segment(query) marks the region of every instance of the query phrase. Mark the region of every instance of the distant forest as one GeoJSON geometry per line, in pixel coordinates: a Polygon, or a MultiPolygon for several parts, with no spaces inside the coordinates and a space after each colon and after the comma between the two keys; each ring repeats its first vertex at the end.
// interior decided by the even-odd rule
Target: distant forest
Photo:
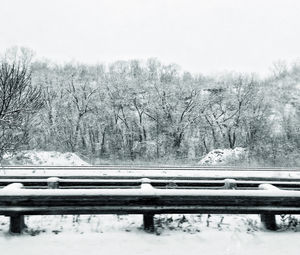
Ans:
{"type": "Polygon", "coordinates": [[[32,61],[32,54],[30,50],[22,48],[8,50],[0,60],[0,159],[5,153],[28,149],[49,150],[74,152],[91,160],[126,160],[196,162],[211,150],[215,149],[243,147],[248,149],[247,164],[266,166],[300,166],[300,64],[296,63],[289,65],[279,62],[273,65],[269,77],[259,78],[257,74],[235,73],[221,73],[217,75],[194,74],[184,72],[175,64],[164,65],[158,59],[119,61],[109,65],[59,64],[48,61],[32,61]]]}

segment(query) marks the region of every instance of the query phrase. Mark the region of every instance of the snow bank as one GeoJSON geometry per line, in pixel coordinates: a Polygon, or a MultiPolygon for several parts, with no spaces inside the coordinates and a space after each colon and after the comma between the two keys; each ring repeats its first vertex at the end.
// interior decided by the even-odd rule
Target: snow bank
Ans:
{"type": "Polygon", "coordinates": [[[234,149],[217,149],[210,152],[202,159],[199,162],[200,165],[229,165],[242,160],[245,159],[245,158],[247,154],[247,150],[244,148],[238,147],[234,149]]]}
{"type": "Polygon", "coordinates": [[[28,165],[49,166],[88,166],[89,164],[73,153],[67,152],[69,153],[62,153],[54,151],[39,151],[30,150],[24,151],[18,153],[14,155],[5,155],[4,159],[2,163],[4,165],[28,165]]]}

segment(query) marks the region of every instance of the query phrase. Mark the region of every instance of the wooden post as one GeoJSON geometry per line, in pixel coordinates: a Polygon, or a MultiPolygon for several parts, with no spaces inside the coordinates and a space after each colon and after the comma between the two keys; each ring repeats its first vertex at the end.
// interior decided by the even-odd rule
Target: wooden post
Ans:
{"type": "Polygon", "coordinates": [[[154,214],[144,214],[143,217],[144,230],[148,232],[154,232],[154,214]]]}
{"type": "Polygon", "coordinates": [[[10,227],[9,229],[10,233],[18,234],[22,233],[22,232],[25,227],[24,215],[13,215],[15,216],[10,216],[10,227]]]}
{"type": "MultiPolygon", "coordinates": [[[[275,214],[271,213],[265,213],[260,215],[261,221],[265,228],[269,230],[277,230],[277,228],[275,214]]],[[[260,184],[258,188],[261,190],[279,191],[280,189],[270,184],[260,184]]]]}
{"type": "Polygon", "coordinates": [[[55,177],[51,177],[47,179],[48,188],[51,189],[58,189],[59,187],[59,178],[55,177]]]}

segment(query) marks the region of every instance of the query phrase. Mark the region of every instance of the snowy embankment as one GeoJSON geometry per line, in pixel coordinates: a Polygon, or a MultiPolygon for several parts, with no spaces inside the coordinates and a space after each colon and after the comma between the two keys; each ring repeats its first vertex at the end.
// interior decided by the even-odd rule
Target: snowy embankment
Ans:
{"type": "Polygon", "coordinates": [[[280,255],[284,254],[295,255],[299,254],[299,242],[300,234],[291,229],[281,232],[266,232],[260,228],[258,216],[213,215],[209,217],[205,215],[162,215],[155,218],[157,229],[156,235],[142,231],[142,215],[119,216],[111,215],[82,216],[33,216],[27,217],[26,222],[29,227],[26,233],[20,236],[12,236],[7,234],[8,228],[7,219],[1,219],[0,232],[0,240],[1,254],[10,255],[14,254],[31,255],[64,254],[81,255],[87,252],[91,255],[102,254],[117,254],[128,255],[136,254],[181,255],[187,253],[191,255],[205,254],[220,255],[251,255],[255,254],[274,255],[280,255]]]}
{"type": "MultiPolygon", "coordinates": [[[[299,242],[300,234],[300,229],[297,218],[289,216],[277,216],[277,222],[280,228],[275,232],[265,231],[262,227],[258,215],[215,215],[200,214],[196,215],[155,215],[155,222],[156,232],[152,234],[146,233],[142,230],[142,215],[80,215],[68,216],[64,215],[50,216],[26,216],[25,221],[28,228],[22,236],[13,236],[8,233],[9,221],[8,217],[0,216],[0,248],[1,254],[9,255],[14,254],[30,255],[41,254],[64,254],[81,255],[86,253],[90,255],[99,254],[120,254],[124,255],[141,254],[164,254],[181,255],[186,253],[190,255],[199,254],[230,255],[265,254],[280,255],[284,254],[295,255],[299,253],[300,246],[299,242]]],[[[258,173],[229,171],[225,174],[220,171],[211,171],[201,172],[190,170],[185,172],[148,170],[136,172],[132,170],[86,171],[74,171],[66,170],[62,172],[55,170],[47,171],[43,170],[27,171],[16,170],[9,171],[9,175],[43,175],[50,176],[86,175],[105,176],[132,175],[149,177],[160,175],[167,177],[182,176],[189,176],[224,177],[230,174],[234,177],[254,175],[262,177],[287,177],[300,178],[299,173],[272,172],[268,171],[258,173]]],[[[62,154],[55,152],[25,152],[27,163],[22,156],[12,160],[11,166],[21,162],[31,165],[89,165],[73,154],[62,154]]],[[[0,171],[0,175],[8,175],[7,171],[0,171]]]]}

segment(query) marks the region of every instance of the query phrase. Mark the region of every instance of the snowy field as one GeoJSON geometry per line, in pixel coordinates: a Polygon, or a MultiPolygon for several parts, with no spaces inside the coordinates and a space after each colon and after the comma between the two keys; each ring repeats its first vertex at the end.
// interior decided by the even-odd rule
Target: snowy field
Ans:
{"type": "Polygon", "coordinates": [[[10,255],[11,254],[35,255],[59,254],[82,255],[88,253],[89,255],[104,254],[117,254],[128,255],[137,254],[142,255],[165,254],[180,255],[184,254],[195,255],[205,254],[220,255],[247,255],[260,254],[281,255],[286,254],[291,255],[295,255],[299,254],[299,233],[262,233],[250,234],[235,232],[226,232],[208,231],[205,233],[201,233],[193,235],[186,234],[170,233],[160,236],[149,235],[143,232],[129,233],[116,232],[101,234],[83,234],[85,235],[76,234],[42,235],[33,237],[28,236],[18,237],[6,237],[0,239],[0,243],[2,254],[10,255]]]}
{"type": "Polygon", "coordinates": [[[283,226],[276,232],[265,231],[261,227],[258,215],[247,216],[233,215],[213,215],[209,217],[205,215],[162,215],[158,215],[155,219],[157,230],[154,234],[147,233],[142,230],[142,215],[124,216],[106,215],[80,216],[36,216],[26,217],[26,222],[28,229],[22,236],[8,234],[8,219],[3,217],[0,218],[0,240],[1,254],[9,255],[14,254],[30,255],[41,254],[64,254],[81,255],[86,253],[90,255],[103,254],[127,255],[138,254],[165,254],[180,255],[184,254],[195,255],[203,254],[226,255],[260,254],[281,255],[287,254],[292,255],[299,254],[300,244],[300,234],[299,229],[291,227],[287,229],[283,226]]]}
{"type": "MultiPolygon", "coordinates": [[[[8,233],[9,223],[8,217],[0,216],[0,254],[10,255],[17,254],[27,255],[44,254],[68,254],[81,255],[86,253],[90,255],[99,254],[125,255],[142,254],[164,254],[180,255],[184,254],[245,255],[249,254],[292,255],[300,254],[300,230],[299,217],[291,217],[287,215],[283,217],[277,216],[278,230],[274,232],[265,230],[261,225],[259,215],[214,215],[155,215],[155,233],[146,233],[142,227],[142,215],[74,215],[68,216],[64,215],[50,216],[25,216],[25,222],[28,229],[21,235],[13,235],[8,233]]],[[[26,165],[89,165],[73,154],[63,154],[55,152],[29,152],[23,157],[14,158],[11,165],[20,163],[26,165]]],[[[187,171],[183,173],[176,171],[147,171],[136,173],[130,170],[110,170],[109,175],[116,176],[121,175],[142,175],[149,176],[162,175],[167,177],[178,176],[200,176],[196,171],[187,171]]],[[[59,172],[54,170],[48,171],[40,170],[32,172],[27,172],[16,170],[8,175],[36,175],[56,176],[83,175],[82,171],[74,172],[67,171],[59,172]]],[[[266,172],[255,172],[255,176],[266,177],[300,177],[298,173],[266,172]]],[[[201,172],[201,176],[223,177],[224,173],[210,171],[208,172],[201,172]]],[[[87,175],[104,176],[108,175],[106,171],[94,171],[90,170],[83,173],[87,175]]],[[[233,172],[226,173],[238,177],[251,175],[251,172],[233,172]]],[[[0,175],[7,175],[7,171],[0,171],[0,175]]]]}

